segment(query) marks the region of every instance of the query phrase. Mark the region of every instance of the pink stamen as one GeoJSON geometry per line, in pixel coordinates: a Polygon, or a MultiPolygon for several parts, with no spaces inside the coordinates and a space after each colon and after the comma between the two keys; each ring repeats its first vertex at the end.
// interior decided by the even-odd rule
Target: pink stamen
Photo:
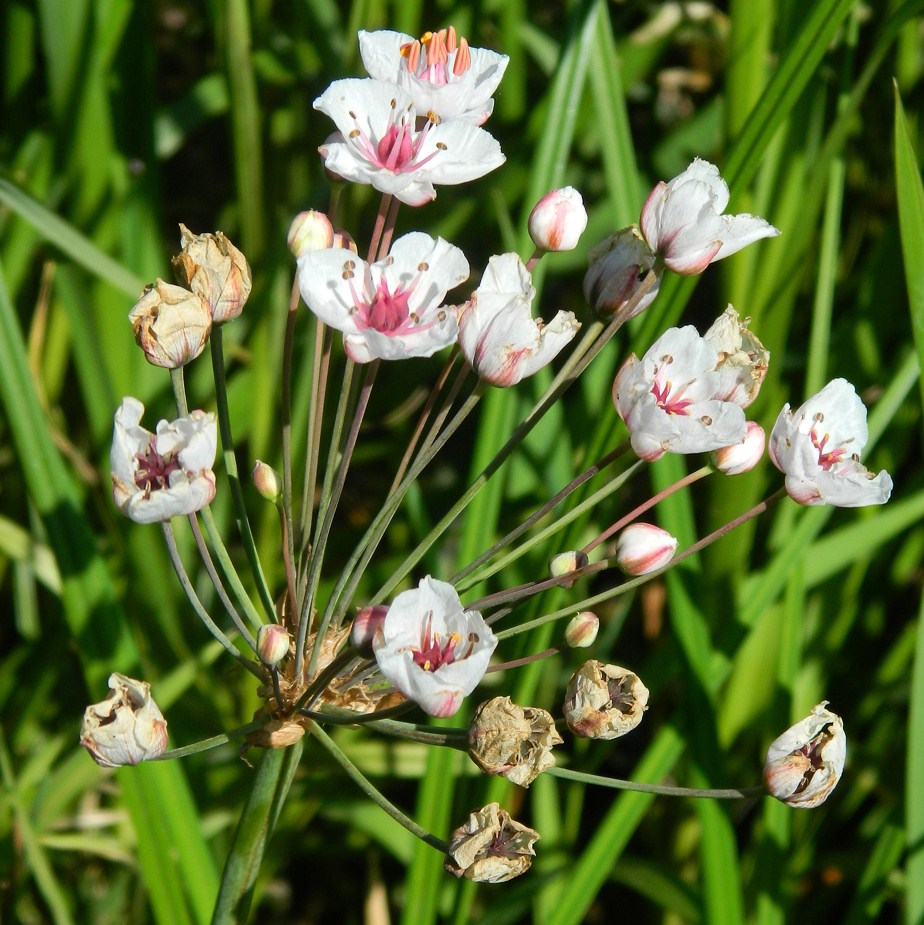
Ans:
{"type": "Polygon", "coordinates": [[[842,461],[847,451],[844,447],[838,447],[829,451],[825,452],[825,446],[830,437],[827,433],[819,440],[814,428],[810,433],[813,446],[819,451],[819,464],[826,472],[842,461]]]}
{"type": "Polygon", "coordinates": [[[156,438],[152,438],[146,452],[134,454],[139,466],[134,479],[137,487],[144,490],[146,498],[154,491],[169,487],[170,475],[174,472],[182,470],[177,457],[163,456],[156,450],[156,438]]]}
{"type": "MultiPolygon", "coordinates": [[[[419,650],[412,650],[412,656],[415,664],[427,671],[435,671],[445,664],[450,664],[456,660],[455,647],[461,640],[457,634],[451,633],[444,645],[440,648],[440,635],[432,633],[432,612],[429,612],[426,620],[421,629],[420,646],[419,650]]],[[[471,646],[466,654],[461,657],[465,658],[471,651],[471,646]]]]}
{"type": "Polygon", "coordinates": [[[693,404],[693,399],[683,398],[683,392],[686,386],[682,387],[675,396],[671,397],[672,384],[669,380],[661,387],[656,380],[652,386],[651,392],[654,396],[657,404],[665,413],[683,416],[688,416],[687,408],[693,404]]]}

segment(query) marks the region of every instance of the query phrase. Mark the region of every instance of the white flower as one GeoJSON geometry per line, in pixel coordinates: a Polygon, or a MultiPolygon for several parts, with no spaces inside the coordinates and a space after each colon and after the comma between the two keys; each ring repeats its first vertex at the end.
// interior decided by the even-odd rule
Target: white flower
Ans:
{"type": "Polygon", "coordinates": [[[108,681],[111,692],[104,701],[87,707],[81,729],[80,742],[100,766],[107,767],[133,765],[156,758],[165,751],[167,743],[167,723],[159,708],[150,695],[150,684],[113,672],[108,681]]]}
{"type": "Polygon", "coordinates": [[[746,422],[743,408],[755,398],[766,367],[767,354],[758,341],[735,320],[736,337],[730,336],[727,326],[732,319],[725,313],[723,326],[716,323],[704,338],[691,326],[670,329],[662,335],[640,360],[633,354],[624,364],[614,381],[613,396],[615,407],[629,429],[632,447],[638,456],[649,461],[657,459],[666,452],[687,453],[706,452],[742,442],[746,435],[746,422]],[[747,349],[740,349],[734,344],[747,333],[747,349]]]}
{"type": "Polygon", "coordinates": [[[802,505],[830,504],[841,507],[854,507],[885,503],[891,495],[892,479],[884,470],[874,476],[859,461],[859,456],[868,439],[865,407],[850,383],[840,378],[829,383],[793,413],[786,403],[771,432],[768,451],[772,461],[785,475],[785,486],[789,496],[802,505]]]}
{"type": "Polygon", "coordinates": [[[826,709],[828,701],[824,701],[813,708],[811,715],[790,728],[774,741],[768,749],[764,770],[764,779],[768,792],[777,799],[797,808],[812,808],[824,802],[842,775],[846,757],[846,738],[841,717],[826,709]]]}
{"type": "Polygon", "coordinates": [[[314,107],[328,115],[340,130],[320,148],[327,169],[349,181],[371,185],[382,193],[392,194],[408,205],[419,206],[435,198],[434,184],[458,185],[478,178],[503,164],[505,159],[496,140],[484,130],[461,120],[437,121],[428,117],[422,129],[417,130],[417,112],[408,93],[395,84],[369,79],[346,79],[333,82],[314,103],[314,107]]]}
{"type": "Polygon", "coordinates": [[[461,307],[459,321],[459,344],[465,358],[481,378],[496,386],[511,386],[545,366],[572,340],[580,327],[572,312],[559,311],[548,325],[531,316],[531,303],[535,295],[530,275],[517,255],[510,253],[491,257],[480,284],[468,303],[461,307]]]}
{"type": "Polygon", "coordinates": [[[442,304],[447,291],[469,278],[469,265],[461,250],[440,238],[434,239],[425,233],[413,232],[395,241],[387,258],[369,265],[348,249],[336,248],[305,253],[297,262],[301,295],[309,309],[326,324],[342,332],[347,353],[355,362],[364,363],[377,358],[389,360],[429,356],[453,342],[459,330],[455,309],[442,304]]]}
{"type": "Polygon", "coordinates": [[[457,711],[463,698],[472,692],[486,672],[490,658],[498,641],[477,611],[465,611],[453,585],[426,576],[416,589],[403,592],[394,599],[373,641],[375,658],[382,673],[401,693],[418,703],[431,716],[448,717],[457,711]]]}
{"type": "Polygon", "coordinates": [[[503,77],[509,58],[487,49],[471,48],[464,37],[457,40],[455,30],[451,28],[427,33],[417,41],[411,35],[385,30],[359,33],[360,50],[364,65],[372,78],[398,85],[411,96],[416,110],[421,113],[434,113],[440,120],[459,119],[479,126],[490,116],[494,106],[493,94],[503,77]]]}
{"type": "Polygon", "coordinates": [[[693,275],[702,272],[710,263],[728,256],[759,239],[778,235],[780,231],[761,218],[747,214],[722,215],[730,197],[728,187],[713,164],[697,158],[686,170],[668,183],[659,182],[651,192],[643,208],[640,221],[641,231],[648,244],[668,268],[680,274],[693,275]]]}
{"type": "Polygon", "coordinates": [[[137,523],[163,522],[174,516],[190,514],[208,505],[215,495],[215,477],[212,471],[217,445],[217,429],[215,415],[199,410],[172,422],[160,421],[154,434],[139,425],[145,406],[135,398],[125,397],[115,415],[111,460],[111,474],[114,500],[121,512],[137,523]]]}

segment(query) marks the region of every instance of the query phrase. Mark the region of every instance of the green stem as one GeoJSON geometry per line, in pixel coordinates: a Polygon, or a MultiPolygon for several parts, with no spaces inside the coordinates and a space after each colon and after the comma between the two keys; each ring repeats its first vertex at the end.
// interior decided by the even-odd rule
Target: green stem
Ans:
{"type": "Polygon", "coordinates": [[[189,745],[168,750],[164,752],[154,760],[162,761],[180,758],[210,750],[235,740],[246,737],[249,733],[260,729],[263,725],[262,721],[249,723],[230,732],[221,734],[189,745]]]}
{"type": "Polygon", "coordinates": [[[247,919],[253,889],[261,864],[265,848],[288,792],[304,746],[300,741],[284,749],[268,749],[261,760],[252,789],[241,815],[225,865],[218,897],[212,919],[212,925],[234,925],[247,919]]]}
{"type": "Polygon", "coordinates": [[[628,790],[661,795],[700,798],[725,799],[748,799],[767,795],[765,789],[761,786],[739,789],[705,789],[687,788],[653,784],[617,779],[556,767],[550,767],[544,773],[564,779],[582,783],[622,790],[628,790]]]}
{"type": "Polygon", "coordinates": [[[264,575],[247,515],[234,450],[226,386],[222,340],[222,326],[213,326],[210,339],[210,347],[216,395],[216,403],[223,458],[231,492],[232,502],[242,542],[266,613],[270,620],[275,620],[274,603],[264,575]]]}
{"type": "Polygon", "coordinates": [[[283,518],[284,538],[284,554],[287,565],[287,575],[292,609],[297,606],[294,591],[294,581],[290,567],[295,557],[296,529],[293,523],[291,422],[291,401],[292,359],[297,313],[300,297],[297,275],[292,284],[284,338],[282,370],[282,454],[283,476],[283,502],[281,512],[283,518]]]}
{"type": "Polygon", "coordinates": [[[310,731],[321,743],[365,794],[391,817],[419,839],[444,854],[448,851],[448,844],[427,831],[415,822],[387,799],[359,770],[326,732],[319,726],[314,724],[310,731]]]}

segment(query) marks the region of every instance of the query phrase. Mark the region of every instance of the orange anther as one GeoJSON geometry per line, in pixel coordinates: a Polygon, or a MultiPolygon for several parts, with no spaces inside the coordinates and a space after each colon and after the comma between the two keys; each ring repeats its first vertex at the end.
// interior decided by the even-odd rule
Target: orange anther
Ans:
{"type": "Polygon", "coordinates": [[[452,53],[457,48],[457,34],[455,28],[451,26],[447,30],[442,30],[447,33],[446,44],[447,52],[452,53]]]}
{"type": "Polygon", "coordinates": [[[453,65],[453,75],[460,76],[468,70],[471,66],[471,56],[468,41],[463,37],[459,42],[458,50],[453,65]]]}
{"type": "Polygon", "coordinates": [[[421,44],[418,40],[401,46],[401,54],[407,58],[407,66],[409,71],[413,73],[416,72],[419,63],[421,52],[421,44]]]}

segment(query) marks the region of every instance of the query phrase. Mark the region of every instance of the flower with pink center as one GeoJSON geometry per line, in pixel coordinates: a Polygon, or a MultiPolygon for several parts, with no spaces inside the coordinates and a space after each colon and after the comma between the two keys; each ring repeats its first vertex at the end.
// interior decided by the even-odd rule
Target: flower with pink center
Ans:
{"type": "Polygon", "coordinates": [[[397,32],[385,30],[359,33],[360,50],[364,65],[372,78],[397,85],[410,95],[417,113],[434,113],[441,120],[457,119],[476,125],[482,125],[493,111],[494,103],[492,97],[504,74],[509,58],[490,50],[470,47],[466,39],[458,37],[453,27],[435,32],[427,32],[419,39],[397,32]]]}
{"type": "Polygon", "coordinates": [[[121,512],[137,523],[165,522],[174,516],[190,514],[208,505],[215,495],[215,476],[212,470],[217,446],[217,428],[215,414],[197,410],[172,422],[161,420],[153,434],[139,425],[145,406],[135,398],[125,397],[115,415],[111,460],[111,474],[114,500],[121,512]]]}
{"type": "Polygon", "coordinates": [[[510,253],[491,257],[480,284],[468,302],[461,307],[459,321],[459,345],[466,360],[483,380],[500,387],[512,386],[547,365],[573,338],[581,326],[572,312],[559,311],[548,324],[532,317],[531,305],[535,292],[529,272],[516,254],[510,253]]]}
{"type": "MultiPolygon", "coordinates": [[[[739,350],[723,349],[729,343],[715,334],[715,324],[704,338],[691,326],[670,329],[662,335],[640,360],[633,354],[624,364],[613,384],[613,399],[617,410],[629,429],[632,448],[639,457],[653,462],[666,452],[686,453],[707,452],[741,442],[746,437],[746,422],[743,408],[756,394],[754,365],[744,361],[739,350]]],[[[766,362],[762,353],[759,362],[766,362]]]]}
{"type": "Polygon", "coordinates": [[[794,412],[785,404],[772,430],[768,450],[771,460],[785,475],[785,486],[789,496],[802,505],[830,504],[841,507],[854,507],[885,503],[891,495],[892,479],[884,470],[874,475],[859,462],[860,454],[868,439],[865,407],[851,383],[836,378],[794,412]]]}
{"type": "Polygon", "coordinates": [[[684,275],[694,275],[702,272],[710,263],[724,258],[760,239],[778,235],[780,231],[762,218],[748,214],[722,215],[729,199],[729,189],[715,165],[696,157],[687,169],[667,183],[659,182],[651,192],[642,210],[640,221],[641,232],[650,248],[667,268],[684,275]]]}
{"type": "Polygon", "coordinates": [[[429,356],[453,342],[459,332],[455,308],[443,304],[446,292],[469,278],[469,265],[461,250],[440,238],[434,239],[425,233],[413,232],[395,241],[386,259],[369,265],[350,250],[335,248],[305,253],[298,261],[298,277],[301,295],[309,309],[325,323],[343,333],[346,352],[356,362],[365,363],[377,358],[390,360],[429,356]]]}
{"type": "Polygon", "coordinates": [[[320,149],[327,169],[348,181],[369,185],[412,206],[420,206],[436,197],[434,185],[454,185],[474,180],[499,167],[505,159],[496,140],[484,130],[468,122],[457,119],[442,121],[435,114],[422,116],[423,126],[418,128],[418,114],[410,95],[396,84],[370,79],[346,79],[333,82],[314,103],[314,107],[328,115],[336,124],[338,131],[320,149]]]}
{"type": "Polygon", "coordinates": [[[375,658],[382,673],[398,690],[432,716],[449,717],[457,711],[463,698],[473,691],[485,673],[498,641],[478,612],[464,610],[453,585],[428,577],[422,580],[417,588],[400,593],[392,603],[373,640],[375,658]]]}

